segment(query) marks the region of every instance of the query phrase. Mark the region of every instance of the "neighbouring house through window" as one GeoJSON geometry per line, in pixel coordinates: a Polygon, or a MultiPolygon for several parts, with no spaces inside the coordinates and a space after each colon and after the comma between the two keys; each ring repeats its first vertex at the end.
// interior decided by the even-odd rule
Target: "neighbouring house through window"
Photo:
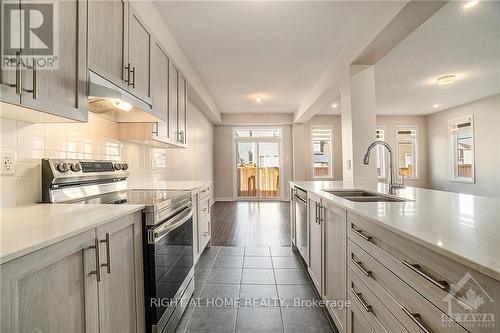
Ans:
{"type": "Polygon", "coordinates": [[[417,126],[407,126],[405,127],[397,127],[397,155],[398,171],[399,175],[410,178],[416,178],[418,174],[417,157],[417,126]]]}
{"type": "Polygon", "coordinates": [[[451,163],[450,167],[451,171],[451,180],[455,181],[474,182],[474,151],[473,128],[473,116],[468,116],[463,118],[449,121],[450,139],[450,149],[451,155],[450,159],[451,163]]]}
{"type": "Polygon", "coordinates": [[[313,168],[312,177],[315,178],[333,178],[333,171],[332,156],[333,152],[332,145],[332,131],[331,127],[318,126],[318,127],[313,126],[311,130],[312,150],[312,170],[313,168]]]}

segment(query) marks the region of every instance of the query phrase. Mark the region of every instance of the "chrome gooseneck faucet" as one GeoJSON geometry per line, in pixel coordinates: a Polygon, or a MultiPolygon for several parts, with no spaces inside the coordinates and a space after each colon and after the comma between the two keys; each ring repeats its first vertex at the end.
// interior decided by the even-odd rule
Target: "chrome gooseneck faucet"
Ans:
{"type": "Polygon", "coordinates": [[[396,189],[403,188],[404,184],[395,182],[396,176],[394,172],[392,150],[391,146],[387,143],[383,141],[373,141],[369,146],[365,155],[364,154],[363,162],[365,165],[369,165],[370,155],[371,151],[375,146],[380,145],[384,146],[388,151],[389,153],[389,163],[390,172],[388,184],[389,186],[389,194],[394,194],[396,193],[396,189]]]}

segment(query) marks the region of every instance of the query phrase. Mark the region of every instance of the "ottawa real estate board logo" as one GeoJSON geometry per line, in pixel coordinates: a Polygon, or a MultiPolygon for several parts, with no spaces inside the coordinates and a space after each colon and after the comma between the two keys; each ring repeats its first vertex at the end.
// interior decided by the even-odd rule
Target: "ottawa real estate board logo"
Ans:
{"type": "Polygon", "coordinates": [[[470,273],[466,273],[456,284],[451,284],[449,292],[443,300],[447,305],[447,314],[442,316],[442,322],[444,326],[449,326],[457,323],[466,328],[476,327],[489,328],[495,327],[494,301],[486,291],[470,273]]]}
{"type": "Polygon", "coordinates": [[[58,68],[58,27],[59,5],[57,1],[25,2],[2,0],[0,8],[1,12],[1,65],[3,70],[18,70],[33,69],[35,65],[37,70],[54,70],[58,68]]]}

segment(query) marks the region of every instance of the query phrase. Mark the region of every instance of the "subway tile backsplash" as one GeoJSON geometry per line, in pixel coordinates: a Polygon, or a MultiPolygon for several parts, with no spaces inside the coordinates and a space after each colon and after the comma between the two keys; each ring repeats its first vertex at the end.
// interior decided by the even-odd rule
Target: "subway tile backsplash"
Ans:
{"type": "Polygon", "coordinates": [[[126,160],[130,166],[130,183],[146,183],[166,179],[166,154],[164,149],[154,148],[118,140],[118,124],[93,114],[89,114],[89,123],[34,124],[0,117],[0,151],[5,152],[13,152],[17,159],[15,175],[0,175],[0,207],[4,208],[24,205],[39,202],[41,198],[41,158],[48,158],[126,160]]]}

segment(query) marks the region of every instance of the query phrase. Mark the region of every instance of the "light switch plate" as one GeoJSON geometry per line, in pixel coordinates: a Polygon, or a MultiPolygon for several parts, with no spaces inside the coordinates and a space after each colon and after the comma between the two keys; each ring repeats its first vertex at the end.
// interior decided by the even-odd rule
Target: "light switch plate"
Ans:
{"type": "Polygon", "coordinates": [[[15,173],[15,163],[16,165],[15,154],[12,152],[1,152],[0,155],[0,163],[1,161],[0,174],[3,175],[14,175],[15,173]]]}

